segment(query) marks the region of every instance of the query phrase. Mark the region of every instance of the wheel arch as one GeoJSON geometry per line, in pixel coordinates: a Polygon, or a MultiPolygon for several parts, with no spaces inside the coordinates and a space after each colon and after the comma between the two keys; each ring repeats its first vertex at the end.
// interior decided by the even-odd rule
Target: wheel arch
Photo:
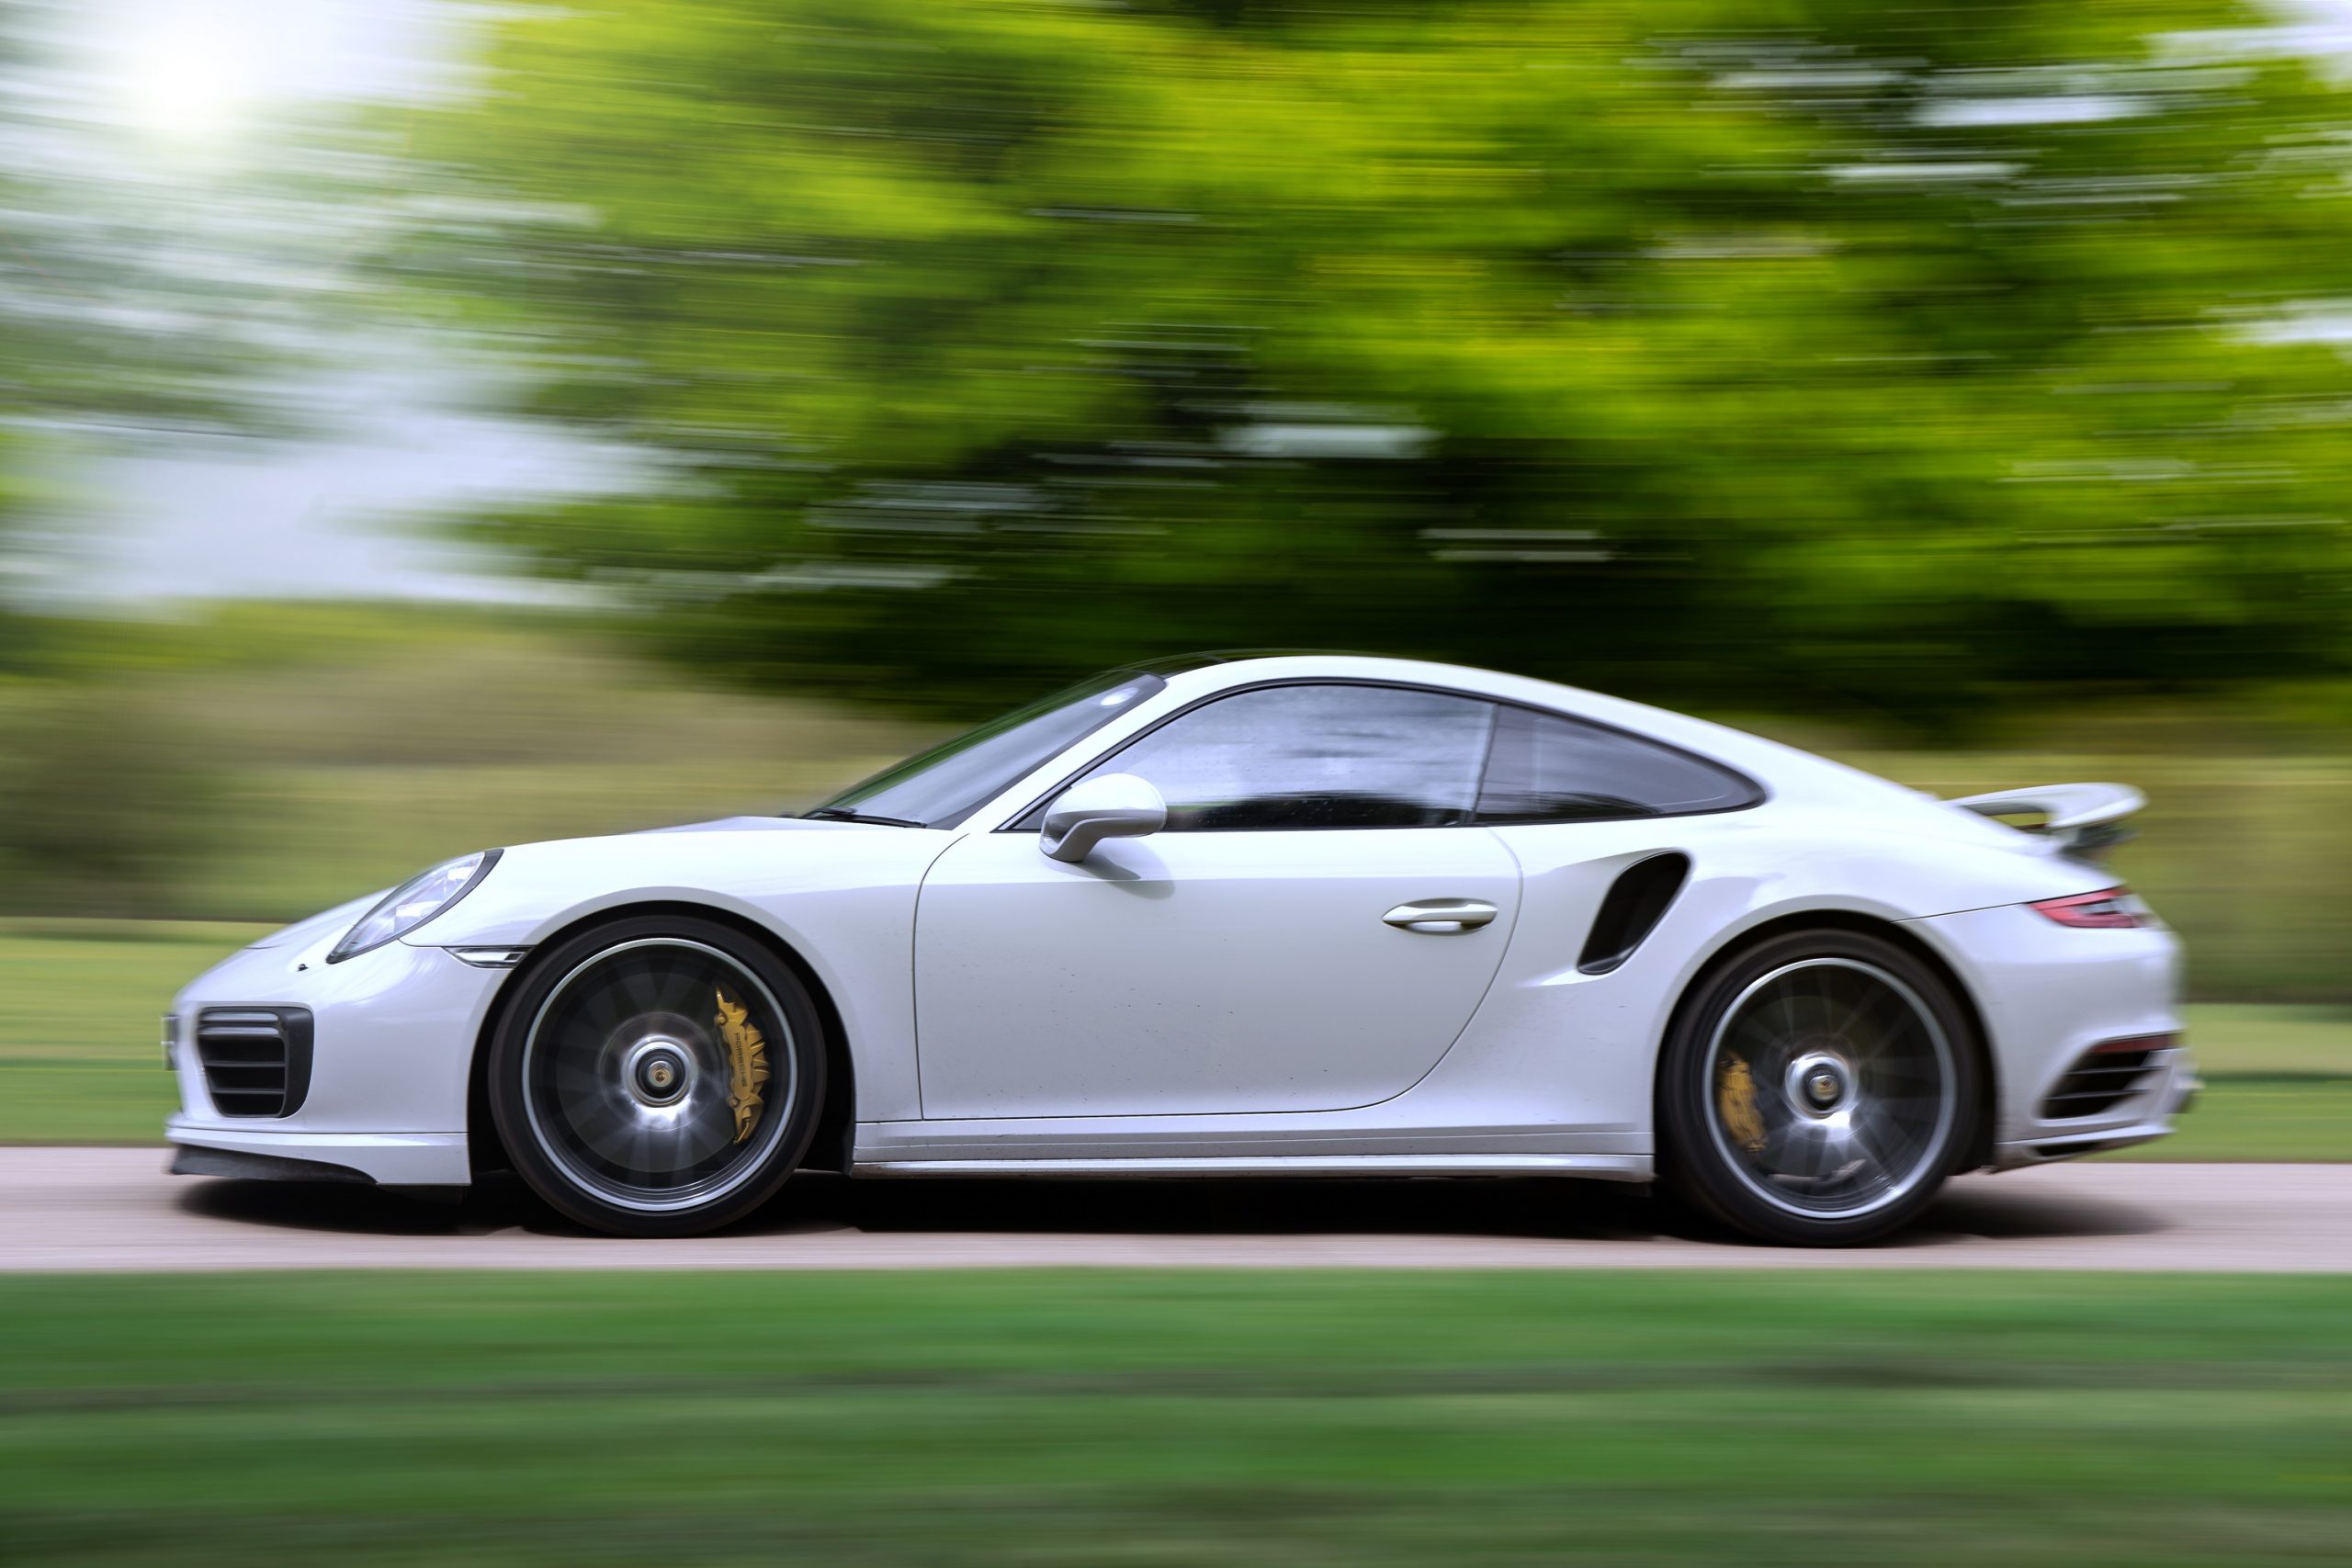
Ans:
{"type": "Polygon", "coordinates": [[[1984,1086],[1976,1107],[1975,1125],[1969,1130],[1964,1168],[1974,1168],[1990,1161],[1999,1100],[1998,1066],[1984,1012],[1965,978],[1939,950],[1901,921],[1849,908],[1823,908],[1789,912],[1740,930],[1721,942],[1691,970],[1652,1050],[1651,1124],[1659,1142],[1654,1156],[1664,1168],[1666,1126],[1661,1101],[1668,1045],[1710,977],[1719,968],[1753,946],[1797,931],[1829,930],[1857,932],[1887,941],[1918,960],[1946,984],[1969,1025],[1969,1042],[1984,1086]]]}
{"type": "MultiPolygon", "coordinates": [[[[847,1171],[855,1116],[854,1063],[842,1016],[829,988],[808,960],[775,931],[723,907],[674,899],[644,901],[595,908],[545,934],[536,946],[550,947],[588,928],[622,919],[681,915],[727,927],[758,944],[789,967],[807,988],[824,1025],[826,1093],[804,1168],[847,1171]]],[[[487,1076],[491,1043],[503,1021],[520,977],[529,970],[528,961],[508,974],[486,1012],[471,1049],[467,1094],[467,1132],[470,1168],[477,1180],[486,1173],[512,1168],[490,1109],[487,1076]]]]}

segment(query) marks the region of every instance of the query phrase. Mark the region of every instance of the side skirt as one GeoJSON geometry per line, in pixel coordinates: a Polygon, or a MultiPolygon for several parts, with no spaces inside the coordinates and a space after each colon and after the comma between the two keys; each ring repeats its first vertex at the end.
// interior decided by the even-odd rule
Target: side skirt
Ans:
{"type": "Polygon", "coordinates": [[[1066,1179],[1076,1179],[1324,1177],[1328,1178],[1564,1176],[1643,1183],[1653,1179],[1653,1159],[1647,1155],[1556,1154],[1355,1154],[1274,1156],[1091,1157],[858,1159],[850,1174],[865,1178],[1026,1177],[1066,1179]]]}

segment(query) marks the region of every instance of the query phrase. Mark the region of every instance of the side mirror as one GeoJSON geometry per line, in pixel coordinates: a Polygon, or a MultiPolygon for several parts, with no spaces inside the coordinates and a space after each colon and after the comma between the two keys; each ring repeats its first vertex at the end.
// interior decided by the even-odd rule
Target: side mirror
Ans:
{"type": "Polygon", "coordinates": [[[1103,839],[1145,836],[1163,829],[1168,815],[1162,795],[1147,781],[1131,773],[1114,773],[1080,781],[1058,796],[1046,810],[1038,847],[1047,857],[1071,863],[1081,862],[1103,839]]]}

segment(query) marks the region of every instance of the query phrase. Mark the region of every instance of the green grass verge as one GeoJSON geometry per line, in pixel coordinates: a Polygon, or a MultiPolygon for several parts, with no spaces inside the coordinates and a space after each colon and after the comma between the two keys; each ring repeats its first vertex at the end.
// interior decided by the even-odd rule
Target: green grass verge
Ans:
{"type": "Polygon", "coordinates": [[[2352,1279],[2180,1276],[1698,1274],[660,1274],[96,1278],[0,1280],[0,1534],[11,1562],[466,1563],[1231,1564],[1621,1562],[2190,1564],[2334,1560],[2352,1529],[2352,1279]]]}
{"type": "Polygon", "coordinates": [[[2335,1161],[2352,1159],[2352,1009],[2337,1007],[2238,1004],[2192,1004],[2186,1010],[2190,1044],[2209,1088],[2195,1108],[2177,1121],[2175,1136],[2112,1156],[2126,1159],[2245,1161],[2335,1161]]]}
{"type": "MultiPolygon", "coordinates": [[[[173,1082],[160,1066],[156,1021],[179,986],[266,927],[198,923],[0,920],[0,1143],[154,1143],[175,1100],[173,1082]]],[[[2121,1157],[2223,1160],[2334,1160],[2352,1158],[2352,1009],[2214,1004],[2188,1008],[2190,1038],[2211,1088],[2175,1137],[2121,1157]]]]}
{"type": "Polygon", "coordinates": [[[51,921],[25,919],[0,921],[0,1143],[160,1143],[162,1120],[177,1104],[174,1079],[162,1066],[159,1018],[186,981],[270,928],[190,922],[51,921]]]}

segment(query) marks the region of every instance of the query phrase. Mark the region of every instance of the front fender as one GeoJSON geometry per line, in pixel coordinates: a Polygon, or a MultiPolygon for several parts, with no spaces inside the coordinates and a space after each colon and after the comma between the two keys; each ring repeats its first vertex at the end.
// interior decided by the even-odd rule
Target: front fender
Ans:
{"type": "Polygon", "coordinates": [[[403,940],[415,946],[529,948],[588,919],[649,905],[687,905],[729,915],[768,933],[797,956],[829,994],[853,1054],[862,1117],[899,1119],[921,1115],[915,1061],[912,983],[914,909],[922,876],[957,833],[876,827],[794,824],[812,831],[758,827],[729,831],[649,834],[526,845],[507,851],[492,874],[458,906],[403,940]]]}

